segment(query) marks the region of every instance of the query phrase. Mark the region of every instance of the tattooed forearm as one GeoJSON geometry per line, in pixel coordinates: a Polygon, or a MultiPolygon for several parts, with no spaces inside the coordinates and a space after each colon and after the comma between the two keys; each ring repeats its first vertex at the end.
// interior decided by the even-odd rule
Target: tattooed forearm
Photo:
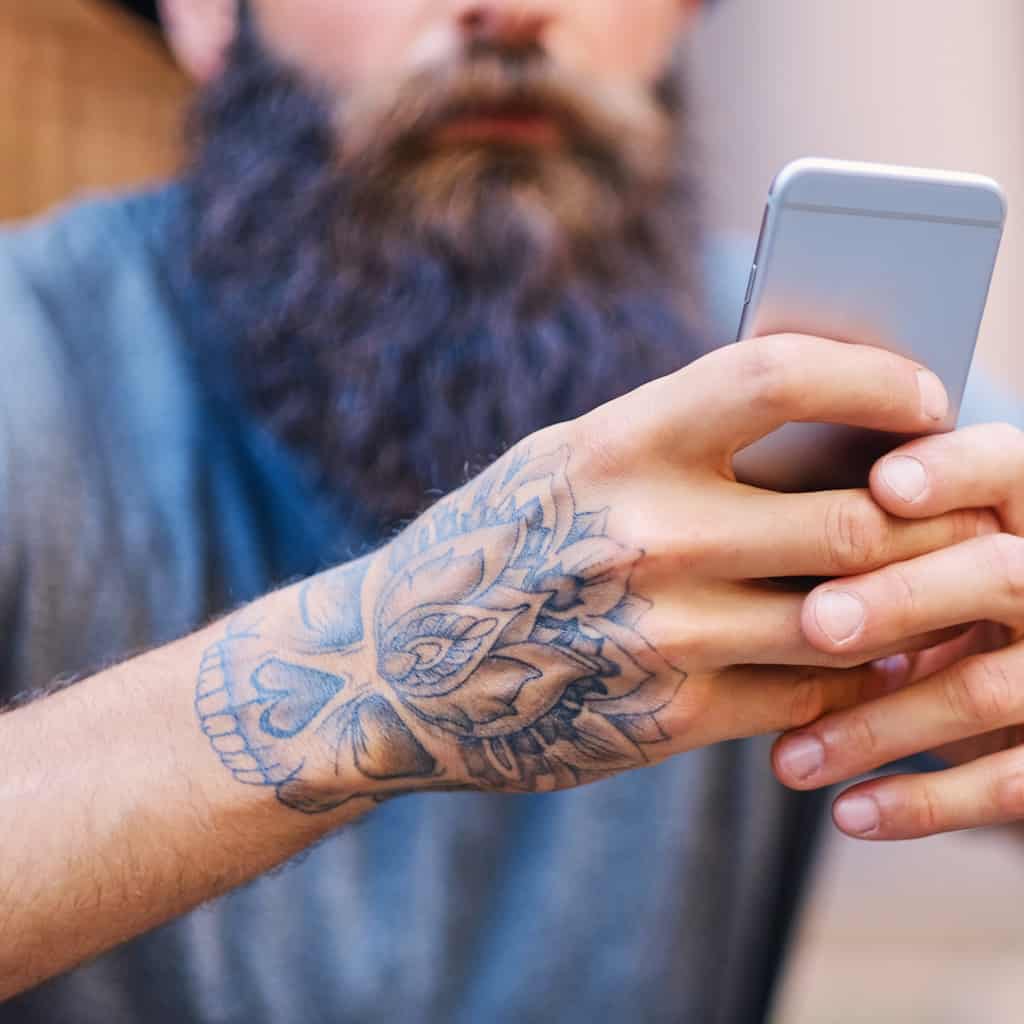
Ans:
{"type": "Polygon", "coordinates": [[[202,660],[196,709],[215,750],[240,782],[275,787],[280,801],[312,814],[367,795],[377,799],[412,789],[471,787],[531,791],[576,785],[646,763],[644,747],[667,738],[657,719],[685,677],[644,640],[639,626],[648,604],[630,589],[631,572],[643,553],[629,550],[608,536],[608,511],[578,511],[568,477],[569,452],[565,449],[541,457],[516,449],[466,488],[443,500],[377,556],[313,579],[298,591],[293,633],[282,643],[280,627],[265,633],[260,620],[237,615],[202,660]]]}
{"type": "Polygon", "coordinates": [[[370,684],[360,666],[365,662],[361,599],[369,563],[364,561],[312,579],[298,591],[299,626],[284,658],[278,653],[281,637],[276,631],[272,645],[259,620],[247,620],[244,613],[228,621],[224,638],[211,646],[203,657],[195,705],[204,730],[224,764],[241,783],[274,786],[282,803],[314,814],[370,794],[340,789],[339,782],[355,772],[368,783],[431,777],[438,767],[389,703],[370,684]]]}

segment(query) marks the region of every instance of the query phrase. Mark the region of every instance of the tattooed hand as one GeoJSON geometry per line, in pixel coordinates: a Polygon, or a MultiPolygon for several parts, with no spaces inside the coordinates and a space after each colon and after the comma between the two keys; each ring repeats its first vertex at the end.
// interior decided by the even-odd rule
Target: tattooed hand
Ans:
{"type": "MultiPolygon", "coordinates": [[[[540,432],[519,445],[468,486],[442,500],[376,556],[315,578],[233,617],[202,660],[195,709],[214,749],[240,782],[273,786],[284,804],[312,813],[411,789],[464,787],[516,791],[546,790],[582,784],[712,742],[806,724],[824,711],[862,698],[876,677],[840,653],[824,654],[804,640],[800,626],[802,596],[777,584],[779,577],[833,576],[865,571],[957,542],[985,526],[981,513],[904,522],[885,515],[865,491],[783,496],[736,484],[730,470],[733,453],[789,420],[829,421],[907,433],[934,431],[943,417],[941,385],[914,365],[880,350],[800,337],[779,337],[731,346],[575,421],[540,432]]],[[[889,653],[884,649],[859,651],[858,664],[889,653]]]]}

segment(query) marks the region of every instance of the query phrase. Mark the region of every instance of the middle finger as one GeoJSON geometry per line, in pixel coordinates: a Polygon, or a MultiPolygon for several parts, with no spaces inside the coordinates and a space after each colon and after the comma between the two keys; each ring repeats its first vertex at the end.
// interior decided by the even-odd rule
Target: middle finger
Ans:
{"type": "Polygon", "coordinates": [[[724,579],[761,579],[788,577],[830,577],[855,575],[932,552],[999,529],[997,518],[988,510],[966,509],[919,520],[901,519],[884,512],[864,489],[803,494],[781,494],[729,483],[730,500],[719,503],[714,534],[705,545],[700,560],[705,571],[724,579]]]}
{"type": "Polygon", "coordinates": [[[801,626],[804,596],[766,583],[744,582],[740,583],[721,583],[703,592],[698,601],[688,592],[681,592],[677,601],[661,601],[645,615],[645,628],[659,650],[672,662],[689,671],[696,665],[718,669],[728,666],[782,666],[836,668],[852,668],[896,654],[929,649],[951,638],[947,633],[938,631],[914,637],[901,637],[897,643],[868,650],[824,652],[809,643],[801,626]]]}

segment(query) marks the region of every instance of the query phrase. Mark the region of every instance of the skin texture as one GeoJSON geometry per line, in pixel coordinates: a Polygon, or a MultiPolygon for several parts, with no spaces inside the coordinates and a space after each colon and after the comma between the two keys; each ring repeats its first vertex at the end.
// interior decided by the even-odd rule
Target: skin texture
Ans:
{"type": "Polygon", "coordinates": [[[788,575],[836,575],[862,559],[878,564],[959,541],[995,527],[984,513],[955,514],[895,529],[861,491],[794,497],[757,491],[732,481],[722,457],[779,423],[775,409],[734,385],[712,425],[682,440],[673,428],[689,413],[668,395],[716,394],[734,365],[755,390],[775,383],[758,380],[760,361],[793,360],[781,406],[802,406],[802,416],[894,424],[892,408],[878,408],[875,382],[839,412],[820,396],[837,364],[855,378],[874,364],[893,389],[905,392],[897,417],[919,431],[939,422],[926,409],[921,373],[879,352],[791,337],[715,354],[568,425],[547,429],[515,448],[476,480],[437,504],[380,554],[316,579],[298,591],[288,627],[291,654],[276,647],[258,615],[243,611],[230,619],[202,662],[195,707],[213,748],[240,782],[274,788],[282,804],[315,814],[396,789],[462,786],[494,790],[541,791],[580,785],[710,742],[763,731],[769,722],[792,721],[867,693],[879,677],[869,669],[841,670],[906,647],[906,636],[895,636],[851,662],[841,654],[822,656],[800,634],[801,596],[755,580],[788,575]],[[629,421],[629,431],[595,449],[593,438],[608,436],[613,423],[629,421]],[[684,525],[665,521],[664,508],[692,509],[684,525]],[[775,526],[752,534],[742,526],[743,514],[775,526]],[[878,545],[857,546],[865,529],[886,534],[878,545]],[[821,363],[827,349],[839,363],[821,363]]]}
{"type": "Polygon", "coordinates": [[[835,420],[871,428],[918,433],[936,429],[919,368],[891,354],[817,339],[783,336],[726,348],[578,419],[539,432],[427,513],[376,554],[264,598],[208,629],[0,717],[0,825],[6,837],[0,870],[0,999],[18,992],[253,878],[388,798],[412,791],[463,787],[518,792],[577,785],[717,741],[799,726],[878,692],[879,673],[854,664],[892,652],[888,643],[851,657],[817,650],[800,631],[802,596],[762,581],[788,574],[858,574],[945,548],[996,528],[988,513],[954,513],[909,522],[887,515],[862,491],[784,496],[739,485],[728,471],[733,451],[790,419],[835,420]]]}
{"type": "Polygon", "coordinates": [[[853,709],[826,716],[809,728],[783,738],[775,747],[774,762],[779,779],[800,789],[837,783],[912,754],[930,751],[953,767],[936,773],[894,776],[864,783],[841,795],[833,809],[837,825],[849,834],[874,840],[914,838],[952,830],[1020,821],[1024,816],[1024,694],[1019,681],[1024,673],[1022,580],[1024,572],[1024,440],[1017,428],[995,423],[912,442],[880,462],[872,473],[871,490],[880,506],[913,520],[972,504],[996,510],[998,532],[864,575],[825,585],[807,598],[802,619],[807,640],[822,652],[848,651],[852,658],[898,634],[967,627],[967,632],[943,645],[886,666],[888,694],[853,709]],[[841,640],[821,627],[821,598],[841,592],[843,607],[859,607],[861,622],[850,616],[851,636],[841,640]]]}
{"type": "MultiPolygon", "coordinates": [[[[917,742],[932,746],[1007,727],[1015,717],[1014,688],[1004,684],[1016,647],[959,662],[960,691],[923,682],[879,702],[887,677],[868,662],[909,650],[934,648],[949,624],[985,618],[1016,628],[1014,558],[1018,501],[1000,480],[1021,479],[1020,464],[997,457],[1020,444],[966,433],[917,445],[972,445],[968,472],[938,471],[929,497],[911,509],[873,480],[872,490],[784,496],[736,484],[730,469],[734,452],[790,420],[838,422],[914,435],[937,430],[945,407],[928,372],[887,352],[788,335],[731,346],[575,419],[536,432],[370,557],[266,597],[205,630],[0,717],[0,998],[14,994],[239,885],[396,794],[444,788],[523,792],[579,785],[723,740],[788,729],[820,733],[857,705],[857,716],[929,693],[913,719],[917,742]],[[778,580],[806,576],[884,581],[876,596],[865,591],[872,625],[847,644],[828,643],[814,630],[806,597],[778,580]],[[918,590],[883,584],[910,567],[940,584],[933,604],[903,600],[918,590]],[[956,727],[934,728],[945,708],[959,710],[956,727]]],[[[372,7],[355,0],[263,0],[255,8],[280,55],[332,89],[361,82],[372,97],[379,67],[396,74],[443,53],[466,31],[517,43],[543,38],[565,67],[649,87],[692,7],[663,0],[471,4],[382,1],[372,7]],[[359,47],[322,47],[323,39],[360,38],[359,47]]],[[[1001,763],[983,771],[989,789],[963,776],[958,817],[931,817],[932,827],[978,811],[972,796],[1020,791],[1001,763]]],[[[218,65],[201,30],[187,46],[200,76],[218,65]]],[[[857,754],[856,736],[884,737],[880,721],[835,746],[857,754]]],[[[176,27],[180,41],[199,25],[176,27]]]]}

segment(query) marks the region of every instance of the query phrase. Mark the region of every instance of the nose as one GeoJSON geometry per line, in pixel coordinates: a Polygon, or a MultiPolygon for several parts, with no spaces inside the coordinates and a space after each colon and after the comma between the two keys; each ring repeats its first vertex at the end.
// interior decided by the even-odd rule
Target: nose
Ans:
{"type": "Polygon", "coordinates": [[[459,30],[466,44],[491,46],[514,50],[528,50],[539,46],[543,41],[544,34],[554,19],[553,14],[539,6],[535,0],[531,3],[520,0],[478,0],[462,4],[457,16],[459,30]]]}

